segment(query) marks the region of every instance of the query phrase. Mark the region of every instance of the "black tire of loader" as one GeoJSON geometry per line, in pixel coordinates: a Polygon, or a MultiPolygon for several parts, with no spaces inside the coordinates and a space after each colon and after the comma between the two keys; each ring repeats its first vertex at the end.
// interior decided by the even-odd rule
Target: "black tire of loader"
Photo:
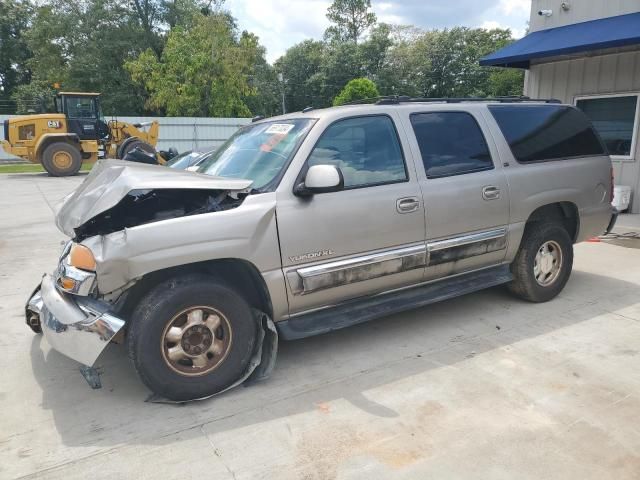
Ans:
{"type": "Polygon", "coordinates": [[[44,168],[50,176],[59,177],[76,175],[82,166],[82,154],[78,148],[68,143],[59,141],[49,144],[44,150],[41,157],[41,162],[44,168]],[[71,163],[69,167],[65,169],[62,169],[55,165],[54,159],[57,153],[63,153],[69,155],[71,158],[71,163]]]}

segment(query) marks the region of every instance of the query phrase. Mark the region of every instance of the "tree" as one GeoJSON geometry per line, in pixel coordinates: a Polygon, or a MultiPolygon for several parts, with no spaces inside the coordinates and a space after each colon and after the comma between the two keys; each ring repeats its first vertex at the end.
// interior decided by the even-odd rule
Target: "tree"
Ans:
{"type": "Polygon", "coordinates": [[[362,99],[374,98],[379,96],[379,93],[375,83],[368,79],[364,78],[358,78],[350,81],[347,84],[339,94],[335,98],[333,102],[334,106],[342,105],[349,102],[362,99]]]}
{"type": "MultiPolygon", "coordinates": [[[[502,29],[471,29],[464,27],[457,27],[450,29],[426,31],[409,30],[402,33],[388,53],[380,74],[379,80],[383,93],[387,94],[391,92],[414,96],[445,97],[486,96],[499,88],[517,90],[517,86],[499,86],[497,82],[503,78],[501,72],[491,83],[490,76],[497,70],[479,66],[479,59],[484,56],[503,47],[512,41],[510,31],[502,29]]],[[[511,82],[518,82],[517,75],[510,77],[511,82]]]]}
{"type": "Polygon", "coordinates": [[[192,27],[199,14],[205,15],[209,15],[213,13],[220,13],[225,0],[160,0],[160,8],[161,20],[168,25],[170,29],[177,26],[192,27]]]}
{"type": "Polygon", "coordinates": [[[248,79],[252,90],[251,94],[243,97],[243,100],[253,115],[261,115],[265,117],[269,117],[281,113],[281,87],[276,69],[265,60],[265,51],[264,47],[259,47],[259,54],[253,69],[253,75],[248,79]]]}
{"type": "Polygon", "coordinates": [[[358,45],[362,69],[372,78],[376,78],[384,66],[388,51],[393,46],[394,42],[392,36],[392,27],[386,23],[381,23],[372,28],[367,40],[358,45]]]}
{"type": "Polygon", "coordinates": [[[130,77],[123,67],[125,61],[149,46],[146,42],[146,36],[126,4],[119,0],[93,0],[84,2],[42,2],[36,10],[33,21],[24,36],[32,56],[27,62],[32,75],[30,84],[16,88],[13,97],[19,104],[24,105],[50,95],[53,84],[58,82],[65,90],[97,91],[102,93],[102,105],[105,113],[121,115],[144,113],[143,91],[132,82],[130,77]]]}
{"type": "Polygon", "coordinates": [[[238,36],[235,26],[228,16],[223,14],[200,15],[191,29],[176,27],[169,33],[165,47],[159,59],[150,48],[136,59],[125,63],[125,67],[136,83],[144,87],[148,94],[147,107],[161,110],[171,116],[203,116],[242,117],[251,116],[251,112],[244,101],[246,97],[256,95],[249,81],[260,52],[257,36],[244,32],[238,36]]]}
{"type": "Polygon", "coordinates": [[[17,87],[30,81],[31,73],[27,63],[31,55],[25,38],[25,34],[33,14],[33,7],[28,1],[10,0],[3,0],[0,4],[0,108],[5,106],[17,87]]]}
{"type": "Polygon", "coordinates": [[[334,24],[326,30],[325,36],[336,41],[348,41],[357,43],[363,34],[377,22],[376,14],[371,11],[371,0],[334,0],[327,12],[327,18],[334,24]]]}
{"type": "Polygon", "coordinates": [[[320,106],[324,99],[321,95],[323,86],[327,82],[321,69],[326,50],[326,46],[324,42],[312,40],[306,40],[289,48],[284,55],[276,61],[274,66],[277,73],[282,73],[285,84],[285,101],[288,111],[297,111],[309,106],[320,106]]]}
{"type": "Polygon", "coordinates": [[[521,69],[505,68],[494,68],[490,73],[488,79],[488,95],[493,97],[504,96],[520,96],[523,94],[524,78],[524,73],[521,69]]]}

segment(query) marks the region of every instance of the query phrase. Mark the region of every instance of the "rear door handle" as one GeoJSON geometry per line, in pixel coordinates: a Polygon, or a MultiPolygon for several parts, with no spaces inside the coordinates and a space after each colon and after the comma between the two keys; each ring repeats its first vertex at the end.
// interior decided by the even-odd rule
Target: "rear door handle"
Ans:
{"type": "Polygon", "coordinates": [[[482,190],[482,195],[484,200],[490,200],[499,199],[500,197],[500,190],[498,187],[494,186],[485,186],[482,190]]]}
{"type": "Polygon", "coordinates": [[[416,197],[404,197],[406,198],[401,198],[396,201],[396,208],[398,212],[402,214],[405,213],[410,213],[418,210],[420,203],[419,199],[416,197]]]}

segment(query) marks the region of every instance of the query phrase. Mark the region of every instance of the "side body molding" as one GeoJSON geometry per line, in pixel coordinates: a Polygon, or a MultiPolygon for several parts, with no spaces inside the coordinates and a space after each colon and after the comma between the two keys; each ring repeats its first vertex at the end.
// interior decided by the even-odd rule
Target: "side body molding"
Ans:
{"type": "Polygon", "coordinates": [[[426,245],[423,244],[368,254],[368,255],[301,268],[291,271],[287,275],[293,294],[303,294],[327,288],[339,286],[423,267],[426,262],[426,245]]]}
{"type": "Polygon", "coordinates": [[[507,228],[498,228],[471,234],[467,234],[446,239],[368,253],[361,256],[327,262],[310,266],[300,266],[287,270],[286,276],[293,295],[303,295],[326,289],[381,277],[418,268],[422,268],[505,249],[507,245],[507,228]]]}

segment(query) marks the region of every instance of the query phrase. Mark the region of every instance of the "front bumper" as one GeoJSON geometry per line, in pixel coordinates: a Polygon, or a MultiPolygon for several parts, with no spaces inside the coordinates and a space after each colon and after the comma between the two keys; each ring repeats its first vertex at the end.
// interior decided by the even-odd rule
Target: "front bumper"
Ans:
{"type": "Polygon", "coordinates": [[[43,333],[51,347],[63,354],[85,365],[92,366],[100,354],[106,347],[112,339],[123,327],[125,321],[109,313],[109,304],[84,296],[70,295],[62,292],[58,289],[52,276],[45,275],[38,290],[30,298],[26,307],[27,323],[31,324],[34,315],[38,315],[43,333]]]}

